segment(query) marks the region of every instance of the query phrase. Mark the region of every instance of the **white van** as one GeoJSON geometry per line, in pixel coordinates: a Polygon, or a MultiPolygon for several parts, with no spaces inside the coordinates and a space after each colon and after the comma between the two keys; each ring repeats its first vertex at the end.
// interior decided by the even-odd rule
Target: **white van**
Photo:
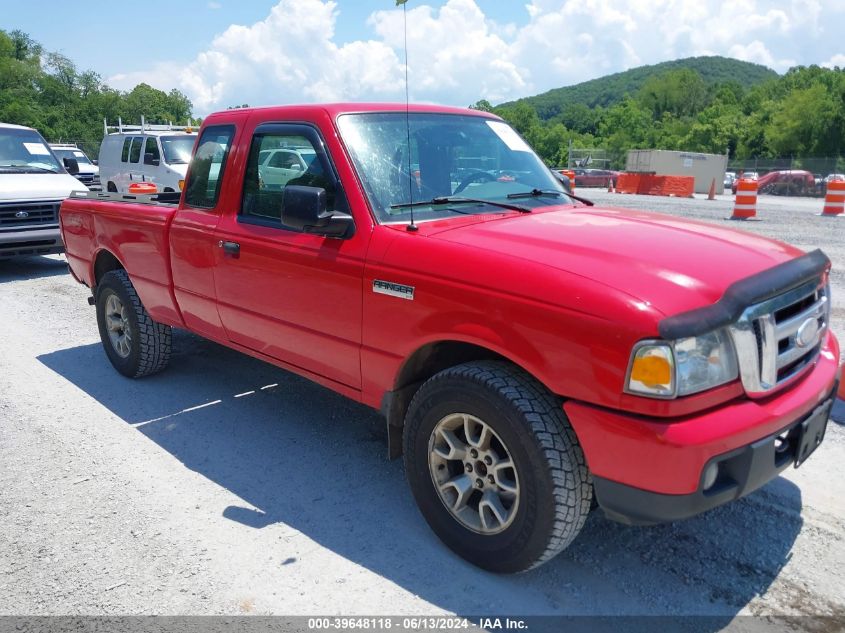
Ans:
{"type": "Polygon", "coordinates": [[[66,165],[66,159],[73,159],[77,161],[79,172],[74,176],[91,190],[99,190],[100,186],[99,167],[91,161],[87,155],[75,144],[50,143],[49,146],[58,159],[66,165]]]}
{"type": "Polygon", "coordinates": [[[0,259],[17,256],[56,253],[64,251],[59,229],[59,205],[74,190],[86,191],[87,187],[71,175],[78,167],[76,160],[67,161],[67,168],[51,151],[42,136],[34,129],[17,125],[0,123],[0,259]]]}
{"type": "Polygon", "coordinates": [[[189,127],[145,124],[142,119],[142,126],[119,125],[110,127],[104,123],[105,136],[101,145],[99,157],[100,181],[106,191],[127,193],[131,184],[137,182],[150,182],[155,184],[159,192],[179,192],[182,188],[196,137],[196,133],[189,127]]]}

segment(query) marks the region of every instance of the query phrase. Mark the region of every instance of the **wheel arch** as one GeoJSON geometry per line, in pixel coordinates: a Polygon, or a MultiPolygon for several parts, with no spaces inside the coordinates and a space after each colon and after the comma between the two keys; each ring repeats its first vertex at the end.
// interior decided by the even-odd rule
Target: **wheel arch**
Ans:
{"type": "Polygon", "coordinates": [[[405,417],[412,398],[424,382],[442,370],[469,362],[485,360],[500,360],[511,364],[529,374],[546,386],[544,381],[522,361],[508,356],[484,344],[456,339],[446,338],[425,343],[408,356],[398,370],[392,390],[384,393],[381,404],[381,411],[387,420],[389,458],[394,459],[402,455],[402,437],[405,417]]]}
{"type": "Polygon", "coordinates": [[[103,248],[96,253],[92,267],[92,290],[96,295],[96,288],[99,284],[103,276],[108,272],[114,270],[124,270],[126,269],[122,262],[108,249],[103,248]]]}

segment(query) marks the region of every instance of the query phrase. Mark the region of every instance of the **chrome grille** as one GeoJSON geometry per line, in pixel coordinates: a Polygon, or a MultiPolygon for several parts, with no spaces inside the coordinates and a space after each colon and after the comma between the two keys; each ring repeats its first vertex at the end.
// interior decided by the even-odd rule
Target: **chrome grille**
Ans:
{"type": "Polygon", "coordinates": [[[80,173],[75,176],[80,182],[86,185],[100,185],[100,179],[99,174],[87,173],[80,173]]]}
{"type": "Polygon", "coordinates": [[[59,202],[45,202],[43,203],[0,203],[0,229],[33,226],[39,226],[47,224],[58,224],[58,218],[59,202]]]}
{"type": "Polygon", "coordinates": [[[815,362],[820,350],[822,340],[829,326],[830,304],[829,285],[823,285],[819,279],[747,308],[730,329],[737,352],[742,383],[747,394],[752,397],[767,395],[793,381],[815,362]]]}

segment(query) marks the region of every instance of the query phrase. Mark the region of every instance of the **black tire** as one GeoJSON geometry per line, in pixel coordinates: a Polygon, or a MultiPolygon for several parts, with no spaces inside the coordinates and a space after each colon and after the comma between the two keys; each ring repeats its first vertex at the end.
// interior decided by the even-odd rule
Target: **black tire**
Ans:
{"type": "Polygon", "coordinates": [[[441,371],[422,385],[411,402],[404,429],[404,456],[406,472],[415,499],[426,521],[441,540],[456,553],[477,566],[494,572],[509,573],[525,571],[548,561],[567,547],[582,529],[591,506],[592,482],[580,444],[561,407],[562,401],[527,373],[505,362],[484,361],[464,364],[441,371]],[[438,422],[455,413],[469,414],[480,419],[497,434],[507,449],[514,464],[519,483],[519,500],[511,523],[497,534],[482,534],[463,525],[445,505],[435,487],[429,464],[429,440],[438,422]]]}
{"type": "Polygon", "coordinates": [[[165,368],[169,361],[171,350],[171,327],[153,321],[142,304],[125,270],[112,270],[104,275],[97,287],[96,309],[98,326],[103,346],[107,356],[117,371],[130,378],[138,378],[156,373],[165,368]],[[119,353],[109,335],[107,321],[107,303],[113,294],[126,309],[125,326],[131,340],[128,344],[128,354],[124,356],[119,353]]]}
{"type": "Polygon", "coordinates": [[[115,184],[113,182],[109,181],[107,184],[107,191],[110,192],[117,192],[117,188],[115,184]]]}

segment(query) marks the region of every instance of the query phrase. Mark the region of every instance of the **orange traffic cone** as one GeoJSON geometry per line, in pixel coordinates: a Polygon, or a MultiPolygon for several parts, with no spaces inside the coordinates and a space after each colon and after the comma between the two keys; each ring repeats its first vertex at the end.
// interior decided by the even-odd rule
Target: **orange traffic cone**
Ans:
{"type": "Polygon", "coordinates": [[[711,184],[708,195],[707,200],[715,200],[715,194],[716,182],[714,177],[711,182],[711,184]]]}
{"type": "Polygon", "coordinates": [[[616,193],[613,178],[609,178],[608,191],[608,193],[616,193]]]}
{"type": "Polygon", "coordinates": [[[749,220],[756,219],[757,185],[757,180],[744,178],[738,181],[733,214],[729,219],[734,220],[749,220]]]}
{"type": "Polygon", "coordinates": [[[837,217],[845,212],[845,180],[832,180],[827,184],[827,188],[822,216],[829,217],[837,217]]]}

